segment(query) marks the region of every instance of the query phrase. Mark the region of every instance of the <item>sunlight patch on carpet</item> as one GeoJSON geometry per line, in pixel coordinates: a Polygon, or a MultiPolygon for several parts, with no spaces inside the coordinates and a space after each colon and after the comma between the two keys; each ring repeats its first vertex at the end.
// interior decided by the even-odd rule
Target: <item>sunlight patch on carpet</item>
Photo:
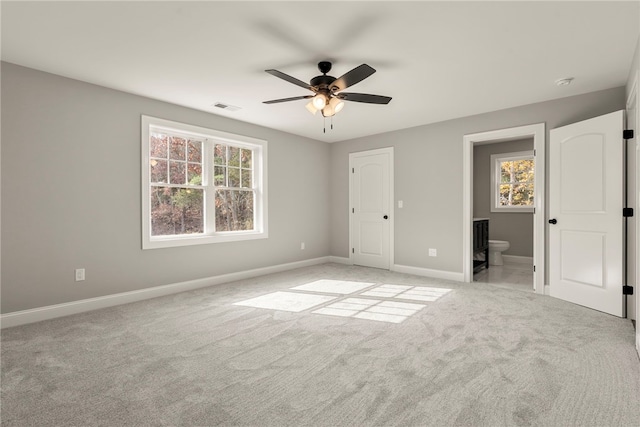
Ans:
{"type": "Polygon", "coordinates": [[[337,280],[323,279],[312,282],[291,288],[293,290],[342,294],[349,294],[360,291],[376,284],[374,283],[352,281],[347,281],[337,280]]]}
{"type": "Polygon", "coordinates": [[[452,289],[405,285],[384,284],[374,287],[376,283],[323,279],[290,288],[296,292],[279,291],[236,303],[234,305],[294,312],[301,312],[309,309],[315,314],[362,319],[392,323],[401,323],[424,308],[425,304],[396,301],[399,299],[426,302],[434,302],[452,290],[452,289]]]}
{"type": "Polygon", "coordinates": [[[310,309],[314,307],[336,299],[336,297],[323,295],[287,292],[282,292],[278,291],[273,293],[243,301],[234,303],[234,305],[278,310],[294,312],[299,312],[310,309]]]}
{"type": "Polygon", "coordinates": [[[452,290],[452,289],[415,286],[397,285],[384,284],[362,293],[363,296],[392,298],[399,299],[433,302],[437,300],[452,290]]]}
{"type": "Polygon", "coordinates": [[[347,299],[334,303],[314,311],[311,313],[344,317],[348,317],[392,323],[400,323],[427,306],[422,304],[408,303],[356,298],[347,298],[347,299]]]}

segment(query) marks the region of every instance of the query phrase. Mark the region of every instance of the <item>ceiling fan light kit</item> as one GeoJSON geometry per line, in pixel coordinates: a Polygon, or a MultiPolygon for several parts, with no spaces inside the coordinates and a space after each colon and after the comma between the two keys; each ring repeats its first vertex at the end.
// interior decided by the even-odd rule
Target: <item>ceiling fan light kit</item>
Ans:
{"type": "Polygon", "coordinates": [[[318,110],[320,110],[324,108],[326,104],[326,99],[324,95],[322,94],[317,94],[313,99],[313,106],[318,110]]]}
{"type": "Polygon", "coordinates": [[[367,94],[342,92],[343,90],[360,82],[377,71],[365,63],[337,78],[326,74],[333,68],[331,62],[321,60],[318,64],[318,69],[322,74],[311,79],[309,84],[274,69],[264,70],[268,73],[296,85],[312,91],[316,95],[310,95],[264,101],[265,105],[304,99],[312,99],[305,107],[314,115],[320,110],[323,117],[331,117],[343,109],[345,101],[375,104],[388,104],[392,98],[385,96],[367,94]]]}

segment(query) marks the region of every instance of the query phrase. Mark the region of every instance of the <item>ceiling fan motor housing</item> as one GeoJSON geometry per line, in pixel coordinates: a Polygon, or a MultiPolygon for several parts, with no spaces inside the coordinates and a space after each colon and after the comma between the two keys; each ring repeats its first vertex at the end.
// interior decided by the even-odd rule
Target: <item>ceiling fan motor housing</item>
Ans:
{"type": "Polygon", "coordinates": [[[330,85],[336,80],[336,78],[332,76],[326,75],[320,75],[322,76],[317,76],[311,79],[310,84],[311,86],[316,87],[320,90],[325,89],[331,89],[330,85]]]}

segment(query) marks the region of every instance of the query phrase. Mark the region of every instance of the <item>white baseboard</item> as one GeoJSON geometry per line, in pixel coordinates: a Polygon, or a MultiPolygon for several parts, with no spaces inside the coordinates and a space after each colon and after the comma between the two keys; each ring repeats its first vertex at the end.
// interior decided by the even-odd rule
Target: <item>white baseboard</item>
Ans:
{"type": "Polygon", "coordinates": [[[464,276],[462,272],[455,272],[431,269],[416,267],[394,264],[391,269],[392,271],[428,277],[458,281],[464,281],[464,276]]]}
{"type": "Polygon", "coordinates": [[[505,255],[503,254],[502,256],[505,263],[512,264],[524,264],[533,265],[533,257],[518,256],[510,255],[505,255]]]}
{"type": "Polygon", "coordinates": [[[351,259],[347,257],[330,256],[326,258],[328,258],[328,262],[336,263],[346,265],[352,265],[351,259]]]}
{"type": "Polygon", "coordinates": [[[337,257],[322,257],[312,259],[266,267],[171,284],[93,298],[14,312],[0,315],[0,328],[7,328],[70,315],[158,297],[201,288],[264,275],[330,262],[340,262],[332,259],[337,257]]]}

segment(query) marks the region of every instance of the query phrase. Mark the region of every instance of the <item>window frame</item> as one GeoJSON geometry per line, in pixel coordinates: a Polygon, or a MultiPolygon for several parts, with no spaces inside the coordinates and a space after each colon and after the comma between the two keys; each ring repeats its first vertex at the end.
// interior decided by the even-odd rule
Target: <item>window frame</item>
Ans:
{"type": "Polygon", "coordinates": [[[491,155],[491,185],[490,189],[491,193],[491,212],[506,212],[533,213],[535,204],[530,206],[503,206],[499,204],[499,197],[501,181],[501,171],[500,164],[506,161],[529,160],[534,160],[534,179],[530,182],[534,184],[534,198],[535,196],[535,158],[533,150],[527,150],[527,151],[503,153],[495,154],[491,155]]]}
{"type": "Polygon", "coordinates": [[[142,235],[142,249],[151,249],[261,239],[268,238],[267,157],[267,141],[251,137],[229,133],[198,126],[142,115],[141,120],[141,133],[142,235]],[[202,186],[204,193],[204,233],[160,236],[151,236],[151,212],[150,137],[153,129],[160,131],[168,132],[173,135],[190,137],[202,140],[202,186]],[[244,231],[215,231],[215,193],[218,188],[214,184],[214,159],[213,152],[215,144],[222,144],[252,150],[253,175],[254,207],[254,230],[244,231]]]}

